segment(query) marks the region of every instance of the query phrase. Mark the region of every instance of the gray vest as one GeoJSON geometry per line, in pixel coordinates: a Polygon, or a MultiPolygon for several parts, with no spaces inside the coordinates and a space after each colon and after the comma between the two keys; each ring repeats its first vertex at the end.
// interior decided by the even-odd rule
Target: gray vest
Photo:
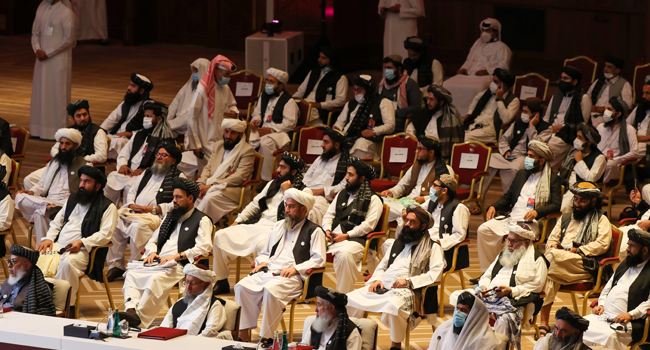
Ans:
{"type": "MultiPolygon", "coordinates": [[[[608,100],[612,98],[612,97],[616,97],[621,96],[623,87],[624,87],[627,82],[623,77],[619,76],[617,80],[614,84],[609,87],[609,95],[608,100]]],[[[601,98],[602,94],[603,94],[604,88],[601,88],[598,94],[598,96],[597,100],[601,98]]]]}

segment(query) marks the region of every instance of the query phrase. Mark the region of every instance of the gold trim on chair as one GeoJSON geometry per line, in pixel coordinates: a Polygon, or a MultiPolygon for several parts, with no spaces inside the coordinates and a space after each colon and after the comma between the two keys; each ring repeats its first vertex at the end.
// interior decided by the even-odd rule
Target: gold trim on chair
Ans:
{"type": "MultiPolygon", "coordinates": [[[[481,208],[483,217],[486,222],[486,216],[487,208],[485,208],[485,199],[482,195],[482,191],[484,183],[484,178],[489,175],[488,171],[492,152],[492,148],[479,141],[468,141],[463,143],[457,143],[452,146],[452,151],[450,159],[450,164],[453,165],[454,155],[456,148],[465,145],[475,145],[483,148],[488,151],[485,166],[481,174],[473,178],[470,184],[469,197],[461,201],[463,204],[471,202],[475,202],[479,204],[481,208]],[[479,180],[478,185],[476,189],[477,197],[473,198],[477,180],[479,180]]],[[[482,170],[476,169],[478,171],[482,170]]],[[[460,181],[459,184],[460,187],[460,181]]]]}
{"type": "Polygon", "coordinates": [[[524,79],[530,77],[535,77],[537,78],[545,81],[545,86],[543,95],[542,100],[545,101],[547,96],[548,88],[550,80],[538,73],[528,73],[521,76],[516,76],[515,78],[515,82],[512,88],[513,94],[515,90],[516,92],[517,80],[520,79],[524,79]]]}
{"type": "Polygon", "coordinates": [[[577,61],[581,59],[584,59],[588,61],[594,65],[594,67],[591,80],[589,81],[590,85],[595,79],[595,76],[597,71],[598,63],[587,56],[575,56],[577,57],[569,58],[564,60],[564,66],[566,66],[571,62],[577,61]]]}
{"type": "MultiPolygon", "coordinates": [[[[93,248],[90,254],[89,265],[89,271],[92,271],[94,266],[96,253],[98,249],[104,248],[108,248],[114,245],[112,242],[108,242],[107,244],[93,248]]],[[[105,273],[106,272],[102,272],[103,278],[103,282],[111,308],[116,309],[114,304],[112,295],[107,277],[105,273]]],[[[79,287],[76,294],[75,311],[75,319],[79,319],[80,294],[80,287],[79,287]]],[[[85,274],[79,277],[79,282],[86,275],[85,274]]]]}
{"type": "Polygon", "coordinates": [[[648,64],[639,65],[635,66],[633,78],[633,86],[632,90],[633,98],[633,102],[636,101],[637,95],[636,97],[636,92],[637,86],[636,86],[638,70],[641,69],[645,68],[650,67],[650,63],[646,63],[648,64]]]}

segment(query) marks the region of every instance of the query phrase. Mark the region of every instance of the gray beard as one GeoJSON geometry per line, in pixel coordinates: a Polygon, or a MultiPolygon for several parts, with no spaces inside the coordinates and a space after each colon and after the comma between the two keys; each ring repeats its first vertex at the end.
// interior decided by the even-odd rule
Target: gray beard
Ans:
{"type": "Polygon", "coordinates": [[[317,316],[315,321],[313,322],[311,326],[314,331],[318,333],[322,333],[330,326],[333,319],[333,317],[329,314],[325,315],[327,316],[317,316]]]}
{"type": "Polygon", "coordinates": [[[25,277],[26,273],[27,272],[23,269],[16,271],[16,276],[12,277],[11,275],[7,280],[8,284],[13,286],[14,285],[23,278],[25,277]]]}
{"type": "Polygon", "coordinates": [[[520,260],[526,252],[527,247],[523,245],[521,247],[517,248],[514,252],[510,253],[507,246],[505,248],[499,260],[500,264],[505,267],[514,267],[520,260]]]}
{"type": "Polygon", "coordinates": [[[575,335],[566,340],[562,340],[558,338],[551,334],[548,340],[548,350],[570,350],[579,349],[580,344],[582,344],[582,335],[575,335]]]}
{"type": "Polygon", "coordinates": [[[165,164],[154,163],[151,167],[151,172],[155,175],[162,175],[167,173],[171,169],[171,165],[165,164]]]}
{"type": "Polygon", "coordinates": [[[284,223],[283,226],[285,230],[292,230],[298,222],[298,221],[287,215],[285,215],[284,223]]]}

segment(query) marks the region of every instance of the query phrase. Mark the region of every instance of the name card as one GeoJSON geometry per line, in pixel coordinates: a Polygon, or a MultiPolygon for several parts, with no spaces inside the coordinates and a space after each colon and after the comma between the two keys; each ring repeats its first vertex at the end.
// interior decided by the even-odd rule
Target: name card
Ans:
{"type": "Polygon", "coordinates": [[[461,153],[461,158],[459,166],[462,169],[477,169],[478,167],[479,155],[475,154],[467,153],[463,153],[462,155],[461,153]]]}
{"type": "Polygon", "coordinates": [[[404,148],[392,147],[390,151],[390,155],[389,162],[392,163],[405,163],[407,162],[408,152],[408,148],[404,148]]]}
{"type": "Polygon", "coordinates": [[[526,86],[522,86],[520,94],[520,100],[524,100],[531,97],[536,97],[537,91],[537,87],[526,86]]]}
{"type": "Polygon", "coordinates": [[[237,82],[235,96],[245,97],[249,97],[253,95],[253,83],[251,82],[237,82]]]}
{"type": "Polygon", "coordinates": [[[314,139],[309,139],[307,143],[307,152],[306,150],[307,155],[321,155],[323,151],[322,146],[322,140],[314,139]]]}

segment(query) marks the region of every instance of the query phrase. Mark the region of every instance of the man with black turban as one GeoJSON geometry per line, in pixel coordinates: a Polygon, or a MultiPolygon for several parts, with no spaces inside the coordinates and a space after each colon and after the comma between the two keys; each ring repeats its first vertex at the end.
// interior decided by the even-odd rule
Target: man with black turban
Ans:
{"type": "Polygon", "coordinates": [[[173,182],[180,177],[186,177],[177,167],[182,157],[181,151],[173,144],[165,144],[156,151],[154,164],[137,177],[124,199],[124,204],[118,211],[119,216],[113,240],[113,245],[109,250],[107,259],[109,270],[106,277],[110,283],[125,274],[126,268],[124,258],[127,242],[130,238],[130,261],[139,260],[142,249],[160,224],[162,218],[173,209],[173,182]]]}
{"type": "Polygon", "coordinates": [[[369,75],[360,75],[354,79],[353,87],[356,98],[347,102],[333,127],[334,129],[342,131],[349,143],[353,144],[350,150],[350,155],[365,159],[378,159],[382,146],[383,138],[395,130],[395,111],[390,101],[375,92],[376,84],[369,75]]]}
{"type": "MultiPolygon", "coordinates": [[[[0,181],[0,232],[9,230],[11,228],[14,212],[15,206],[15,202],[13,199],[6,183],[0,181]]],[[[6,247],[4,243],[5,236],[4,234],[0,240],[0,258],[4,257],[6,253],[6,247]]],[[[7,168],[1,165],[0,166],[0,178],[4,177],[7,173],[7,168]]]]}
{"type": "Polygon", "coordinates": [[[410,78],[414,80],[419,85],[421,90],[425,93],[428,87],[433,84],[442,86],[444,75],[444,71],[441,63],[436,59],[429,56],[427,52],[428,48],[423,39],[416,36],[410,36],[404,42],[404,47],[407,51],[408,57],[403,60],[403,65],[410,78]]]}
{"type": "Polygon", "coordinates": [[[624,66],[625,61],[621,58],[610,55],[606,55],[603,76],[593,82],[587,92],[591,99],[592,103],[591,118],[593,126],[596,127],[604,122],[602,116],[606,109],[609,100],[614,97],[621,97],[629,107],[634,104],[632,92],[632,88],[629,82],[619,75],[624,66]]]}
{"type": "MultiPolygon", "coordinates": [[[[607,159],[607,164],[604,176],[604,183],[620,178],[621,165],[623,161],[637,158],[638,144],[635,128],[626,122],[626,117],[629,107],[625,101],[620,97],[613,97],[609,102],[603,114],[603,123],[595,127],[602,138],[598,144],[598,148],[607,159]]],[[[634,183],[633,171],[628,171],[625,175],[627,193],[630,192],[634,183]]]]}
{"type": "Polygon", "coordinates": [[[589,327],[591,322],[567,307],[563,307],[556,312],[556,318],[555,331],[551,334],[544,336],[538,340],[533,350],[590,350],[592,349],[583,343],[583,336],[589,327]]]}
{"type": "Polygon", "coordinates": [[[42,272],[36,264],[39,258],[39,252],[19,245],[12,245],[10,249],[11,251],[11,257],[8,261],[9,265],[9,278],[3,282],[0,288],[0,307],[11,307],[15,311],[50,316],[55,316],[56,311],[53,302],[53,297],[51,288],[45,280],[42,272]]]}
{"type": "Polygon", "coordinates": [[[129,140],[135,131],[142,129],[144,116],[143,102],[149,99],[149,92],[153,89],[154,85],[148,77],[140,74],[132,73],[130,79],[124,99],[110,115],[102,122],[101,127],[108,133],[111,140],[108,155],[111,159],[117,158],[123,148],[129,140]]]}
{"type": "Polygon", "coordinates": [[[348,317],[346,308],[347,302],[347,296],[332,289],[322,286],[316,286],[315,293],[317,297],[316,308],[316,315],[307,317],[304,323],[302,336],[303,342],[314,347],[315,350],[342,350],[346,349],[355,350],[360,350],[362,346],[362,341],[360,331],[354,322],[348,317]]]}
{"type": "Polygon", "coordinates": [[[62,252],[55,278],[66,280],[71,284],[71,294],[70,303],[74,306],[77,296],[80,277],[86,274],[90,278],[96,281],[103,282],[103,269],[108,248],[99,249],[96,254],[92,272],[89,265],[90,252],[93,248],[104,245],[111,241],[115,228],[117,217],[117,210],[114,204],[103,195],[103,188],[106,184],[106,177],[102,171],[90,166],[83,166],[78,170],[79,178],[78,191],[69,197],[50,225],[46,235],[35,249],[42,253],[49,251],[62,252]]]}
{"type": "Polygon", "coordinates": [[[162,308],[174,286],[184,278],[183,268],[186,264],[194,262],[195,258],[207,256],[212,248],[212,241],[211,237],[213,225],[209,217],[194,207],[194,203],[200,192],[199,187],[193,182],[185,178],[179,177],[173,183],[173,209],[166,214],[159,228],[155,230],[145,247],[144,260],[128,262],[123,289],[124,299],[131,298],[125,305],[126,312],[119,314],[133,326],[141,325],[147,329],[155,317],[162,308]]]}

